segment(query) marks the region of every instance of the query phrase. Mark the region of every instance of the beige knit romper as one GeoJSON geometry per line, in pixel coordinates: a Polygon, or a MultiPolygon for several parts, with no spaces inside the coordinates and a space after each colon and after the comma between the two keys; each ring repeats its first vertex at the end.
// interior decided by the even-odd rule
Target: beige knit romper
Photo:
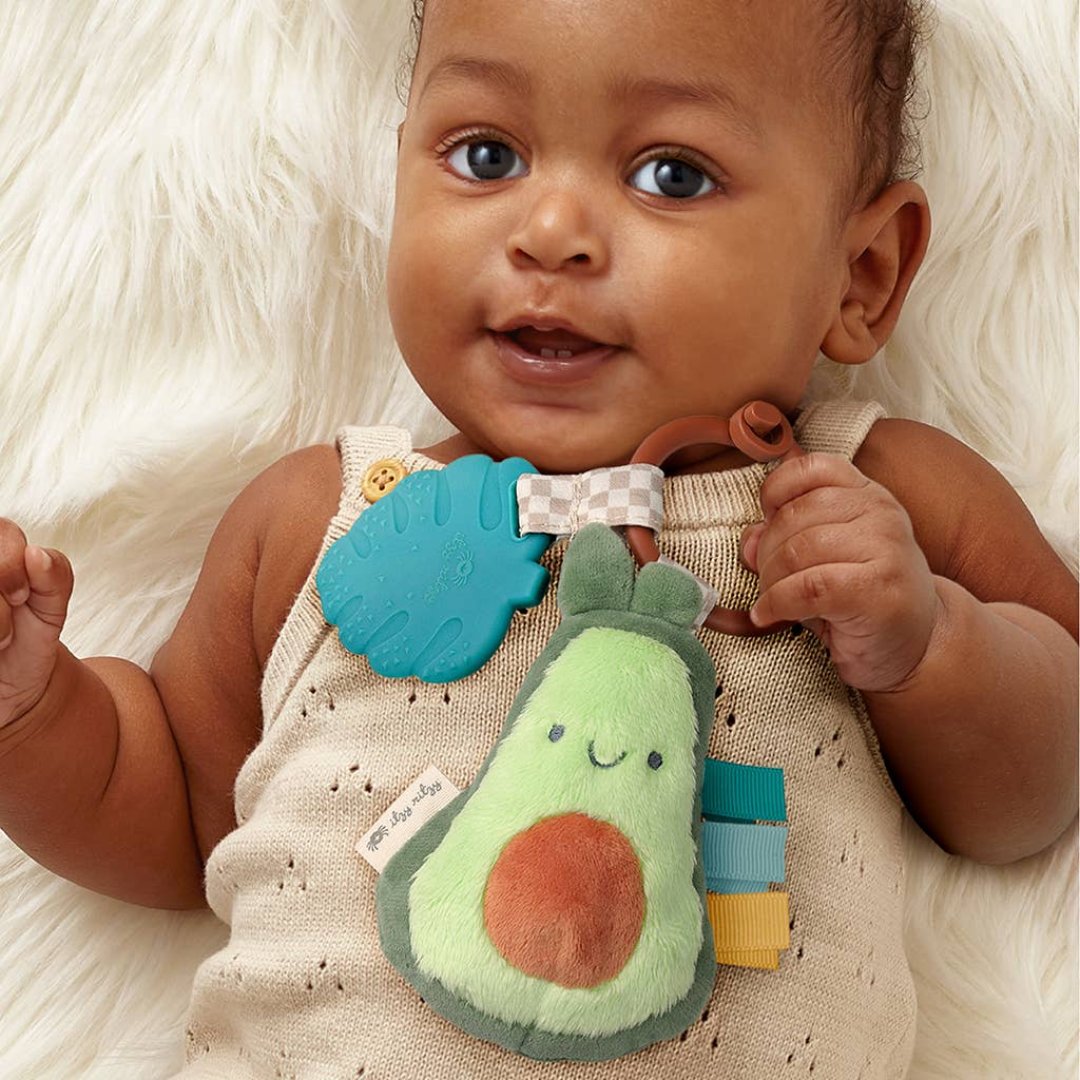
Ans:
{"type": "MultiPolygon", "coordinates": [[[[518,687],[559,621],[554,597],[565,539],[543,557],[554,579],[541,605],[515,618],[501,647],[477,673],[443,686],[374,676],[365,658],[348,653],[322,616],[313,567],[269,657],[262,686],[265,734],[238,774],[235,792],[238,827],[218,844],[206,864],[208,902],[232,930],[228,945],[205,961],[197,972],[188,1022],[187,1077],[285,1077],[381,1080],[593,1080],[716,1080],[898,1078],[906,1072],[914,1040],[915,994],[902,946],[901,804],[885,769],[860,695],[842,684],[817,637],[798,627],[756,639],[700,632],[719,674],[709,757],[784,769],[789,827],[784,888],[789,892],[791,941],[775,971],[720,965],[709,1006],[681,1036],[609,1062],[537,1062],[466,1034],[428,1008],[380,952],[375,911],[376,872],[355,850],[358,840],[416,776],[433,763],[462,790],[469,786],[498,737],[518,687]]],[[[757,494],[770,466],[753,465],[724,472],[668,478],[661,550],[718,587],[724,605],[748,609],[757,593],[757,578],[738,564],[738,545],[744,526],[762,517],[757,494]]],[[[376,459],[398,457],[411,471],[442,466],[416,453],[402,429],[346,426],[337,435],[344,485],[341,503],[322,543],[320,557],[368,505],[360,492],[363,474],[376,459]]],[[[836,402],[807,407],[794,425],[801,446],[851,457],[882,410],[877,403],[836,402]]]]}

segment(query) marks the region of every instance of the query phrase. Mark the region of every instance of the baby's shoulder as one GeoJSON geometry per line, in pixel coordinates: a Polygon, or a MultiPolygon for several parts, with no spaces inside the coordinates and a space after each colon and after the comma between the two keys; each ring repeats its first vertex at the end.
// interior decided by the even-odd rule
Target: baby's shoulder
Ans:
{"type": "Polygon", "coordinates": [[[273,462],[259,477],[264,489],[264,494],[278,510],[281,517],[287,509],[303,508],[311,511],[322,511],[328,509],[331,515],[338,510],[342,487],[341,460],[337,449],[332,443],[316,443],[290,452],[273,462]]]}
{"type": "Polygon", "coordinates": [[[907,419],[889,418],[875,422],[852,461],[865,476],[887,488],[908,513],[915,539],[926,556],[931,572],[958,582],[983,602],[1015,602],[1043,611],[1077,636],[1076,580],[1039,530],[1038,525],[1013,487],[988,461],[958,439],[930,425],[907,419]]]}
{"type": "Polygon", "coordinates": [[[253,627],[257,654],[262,669],[280,630],[318,555],[323,537],[340,503],[342,488],[341,462],[335,445],[319,443],[291,452],[270,465],[252,484],[259,484],[259,562],[253,606],[253,627]]]}
{"type": "Polygon", "coordinates": [[[898,418],[885,418],[874,423],[853,458],[853,463],[865,476],[888,489],[908,512],[916,539],[926,556],[932,572],[951,577],[962,557],[961,548],[966,539],[961,505],[977,487],[993,488],[996,481],[1006,482],[987,461],[964,444],[940,429],[917,421],[898,418]]]}

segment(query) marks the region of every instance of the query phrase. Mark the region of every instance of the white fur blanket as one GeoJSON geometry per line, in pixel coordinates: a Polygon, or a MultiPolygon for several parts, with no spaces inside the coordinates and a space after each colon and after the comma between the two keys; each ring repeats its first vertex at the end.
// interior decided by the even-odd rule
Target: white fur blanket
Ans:
{"type": "MultiPolygon", "coordinates": [[[[76,566],[76,587],[65,642],[79,655],[114,654],[147,664],[185,605],[214,523],[253,474],[290,449],[330,438],[342,422],[397,422],[430,439],[440,425],[398,362],[382,304],[381,279],[391,198],[398,56],[411,4],[403,0],[10,0],[0,5],[0,514],[15,518],[35,541],[66,550],[76,566]]],[[[917,417],[961,437],[997,466],[1017,488],[1074,571],[1077,555],[1076,0],[941,0],[937,31],[928,56],[925,175],[936,227],[931,249],[893,342],[865,371],[820,371],[815,392],[879,397],[894,415],[917,417]]],[[[1076,832],[1048,852],[1008,868],[985,868],[945,856],[912,825],[909,831],[908,939],[920,997],[915,1078],[1073,1077],[1077,1070],[1076,832]]],[[[181,1059],[183,1013],[194,967],[225,935],[211,915],[150,912],[91,894],[38,869],[0,836],[0,1077],[142,1079],[166,1075],[181,1059]]]]}

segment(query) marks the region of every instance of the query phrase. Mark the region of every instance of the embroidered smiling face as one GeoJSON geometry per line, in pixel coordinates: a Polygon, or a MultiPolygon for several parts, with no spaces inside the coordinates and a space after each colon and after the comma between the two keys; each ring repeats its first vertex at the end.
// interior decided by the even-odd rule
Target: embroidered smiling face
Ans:
{"type": "MultiPolygon", "coordinates": [[[[594,755],[594,741],[591,740],[589,746],[589,760],[595,766],[601,768],[610,768],[622,761],[626,756],[627,751],[623,751],[615,761],[604,763],[597,761],[594,755]]],[[[553,742],[558,741],[565,733],[565,727],[561,724],[554,724],[548,733],[548,738],[553,742]]],[[[659,768],[662,763],[662,755],[656,751],[651,751],[647,760],[651,768],[659,768]]]]}
{"type": "Polygon", "coordinates": [[[637,634],[596,626],[581,633],[550,666],[505,743],[517,743],[532,775],[544,775],[543,785],[579,800],[579,808],[602,818],[625,810],[628,799],[635,807],[649,801],[659,813],[693,798],[695,725],[688,721],[694,713],[685,665],[669,647],[637,634]]]}

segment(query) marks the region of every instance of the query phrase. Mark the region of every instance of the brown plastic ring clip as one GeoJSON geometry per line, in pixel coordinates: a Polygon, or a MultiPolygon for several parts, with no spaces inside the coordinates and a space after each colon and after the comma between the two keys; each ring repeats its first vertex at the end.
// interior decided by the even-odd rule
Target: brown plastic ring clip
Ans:
{"type": "MultiPolygon", "coordinates": [[[[703,415],[681,418],[659,427],[642,442],[631,459],[631,463],[646,463],[661,467],[673,454],[689,446],[706,444],[734,446],[754,461],[764,462],[801,456],[804,452],[795,440],[789,421],[774,405],[756,399],[742,407],[728,421],[719,416],[703,415]]],[[[726,633],[758,637],[791,627],[792,622],[779,622],[759,627],[752,624],[747,611],[723,608],[718,603],[705,619],[704,626],[726,633]]],[[[639,566],[658,560],[659,550],[653,531],[644,526],[628,525],[625,531],[628,543],[639,566]]]]}

